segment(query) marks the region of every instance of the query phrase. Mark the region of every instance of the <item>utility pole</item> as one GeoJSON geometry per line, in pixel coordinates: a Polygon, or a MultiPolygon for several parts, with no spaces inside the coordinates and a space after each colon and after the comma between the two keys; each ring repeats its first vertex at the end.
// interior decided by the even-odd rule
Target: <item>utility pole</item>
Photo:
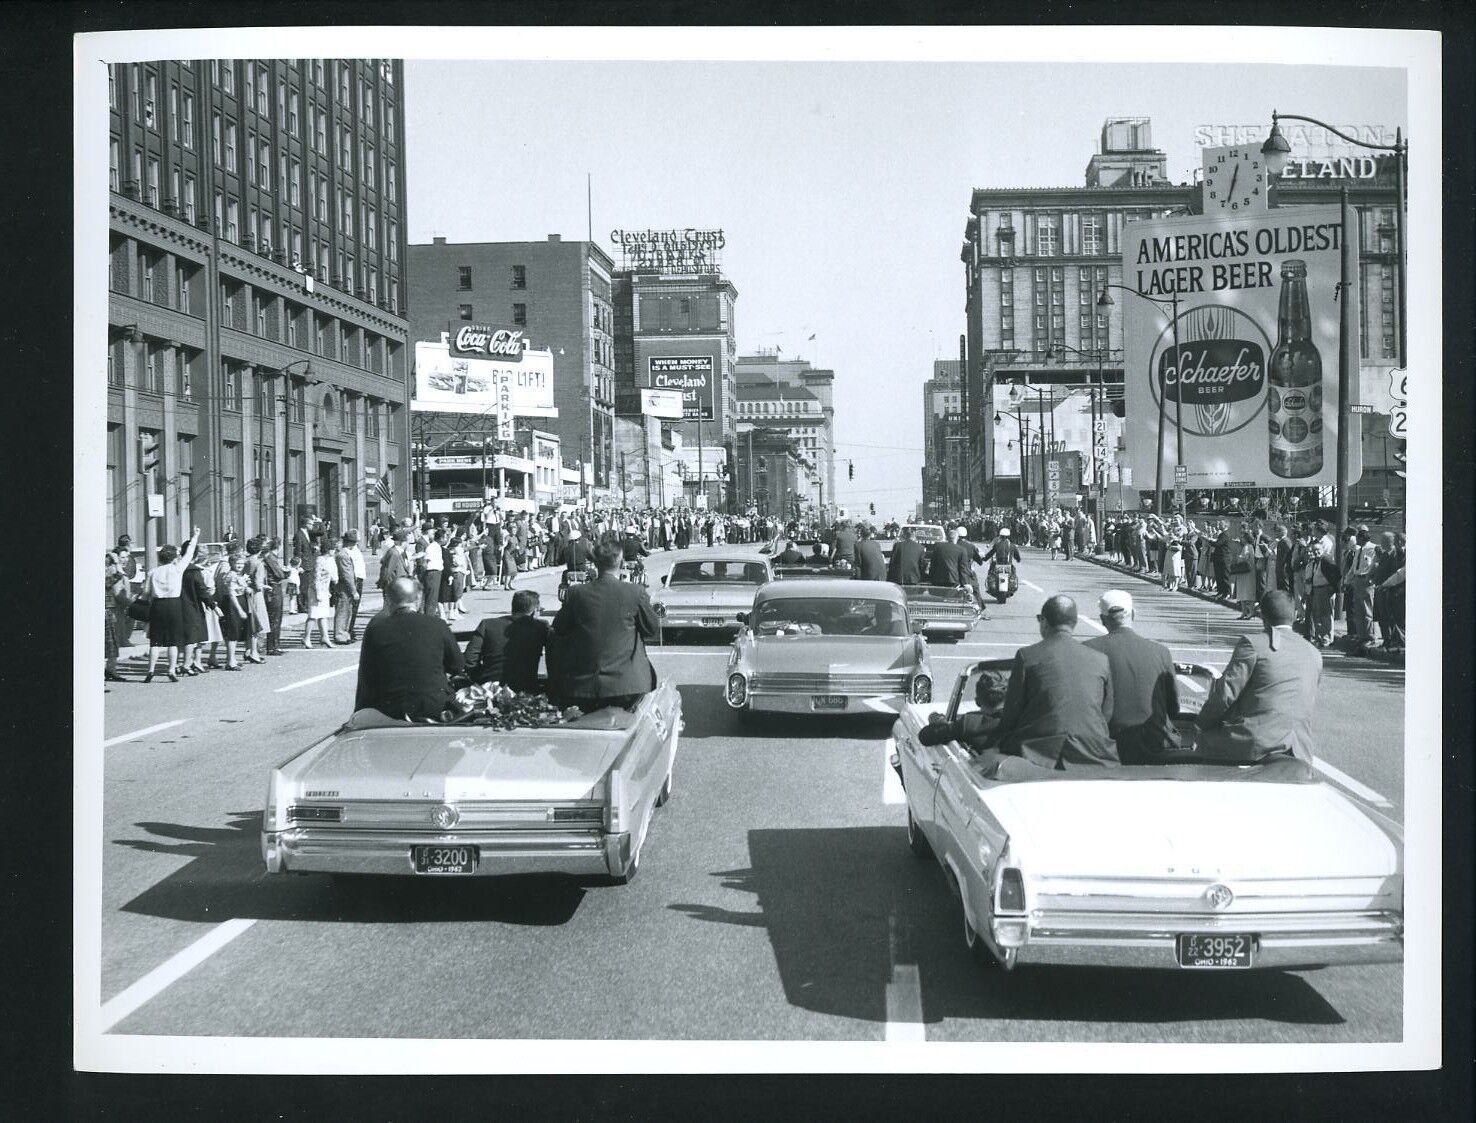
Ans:
{"type": "Polygon", "coordinates": [[[628,492],[626,470],[626,454],[625,450],[621,450],[620,455],[620,471],[622,498],[623,505],[628,506],[628,492]]]}

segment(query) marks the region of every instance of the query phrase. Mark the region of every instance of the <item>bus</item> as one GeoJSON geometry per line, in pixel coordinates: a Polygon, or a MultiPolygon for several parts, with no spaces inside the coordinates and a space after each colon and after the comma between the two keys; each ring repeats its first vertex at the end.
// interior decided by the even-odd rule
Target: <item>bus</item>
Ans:
{"type": "Polygon", "coordinates": [[[536,464],[530,459],[505,453],[487,454],[484,461],[481,449],[468,452],[448,451],[421,458],[422,471],[428,474],[428,484],[417,478],[416,498],[424,500],[421,515],[471,516],[479,512],[490,502],[500,512],[537,513],[538,505],[534,489],[536,464]]]}

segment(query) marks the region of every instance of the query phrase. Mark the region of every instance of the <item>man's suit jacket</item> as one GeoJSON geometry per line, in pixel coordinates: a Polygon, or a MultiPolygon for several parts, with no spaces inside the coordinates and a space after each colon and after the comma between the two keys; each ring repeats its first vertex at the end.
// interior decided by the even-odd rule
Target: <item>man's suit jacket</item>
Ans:
{"type": "Polygon", "coordinates": [[[896,542],[892,551],[888,569],[888,580],[899,585],[919,585],[922,581],[924,551],[921,544],[911,539],[903,539],[896,542]]]}
{"type": "Polygon", "coordinates": [[[403,609],[376,615],[363,632],[359,662],[355,709],[374,708],[392,717],[416,720],[440,716],[452,697],[446,675],[463,672],[465,661],[450,629],[441,618],[403,609]]]}
{"type": "Polygon", "coordinates": [[[835,533],[833,543],[833,556],[854,562],[856,558],[856,552],[858,541],[858,536],[854,530],[844,529],[835,533]]]}
{"type": "Polygon", "coordinates": [[[475,682],[502,682],[521,692],[531,692],[537,689],[538,668],[547,640],[549,625],[545,620],[529,615],[486,617],[478,626],[468,643],[465,654],[466,671],[475,682]]]}
{"type": "Polygon", "coordinates": [[[887,575],[887,563],[880,546],[874,539],[862,539],[855,544],[855,559],[858,580],[885,580],[887,575]]]}
{"type": "Polygon", "coordinates": [[[1003,753],[1021,756],[1030,763],[1047,768],[1120,763],[1108,727],[1115,708],[1108,657],[1059,632],[1040,642],[1017,650],[1009,681],[1001,725],[1000,746],[1003,753]]]}
{"type": "Polygon", "coordinates": [[[1293,563],[1293,544],[1289,538],[1280,538],[1274,544],[1275,548],[1274,587],[1286,591],[1291,591],[1292,587],[1293,563]]]}
{"type": "Polygon", "coordinates": [[[571,587],[552,625],[561,679],[561,696],[578,699],[594,699],[644,693],[654,689],[656,677],[645,651],[645,641],[659,635],[659,622],[644,585],[620,581],[616,574],[605,574],[590,583],[571,587]]]}
{"type": "Polygon", "coordinates": [[[352,599],[357,599],[358,595],[354,565],[352,556],[347,548],[340,548],[335,554],[335,559],[337,575],[337,584],[336,595],[340,597],[346,596],[352,599]]]}
{"type": "Polygon", "coordinates": [[[928,580],[931,585],[942,587],[954,587],[968,583],[969,571],[969,555],[967,550],[958,543],[939,542],[933,544],[929,552],[929,563],[928,580]]]}
{"type": "Polygon", "coordinates": [[[1270,638],[1263,632],[1241,637],[1223,674],[1217,679],[1197,720],[1200,731],[1196,750],[1211,759],[1249,764],[1275,753],[1288,753],[1312,765],[1315,749],[1311,728],[1322,667],[1321,653],[1289,627],[1276,628],[1276,649],[1272,651],[1270,638]]]}
{"type": "Polygon", "coordinates": [[[1155,755],[1181,746],[1173,720],[1180,714],[1177,682],[1171,653],[1165,646],[1141,636],[1127,625],[1084,642],[1084,646],[1107,655],[1112,682],[1113,710],[1109,728],[1123,764],[1149,763],[1155,755]]]}
{"type": "Polygon", "coordinates": [[[414,577],[406,560],[403,547],[396,545],[387,550],[382,560],[377,583],[381,590],[387,589],[392,581],[400,577],[414,577]]]}
{"type": "Polygon", "coordinates": [[[587,539],[582,538],[570,540],[563,551],[562,560],[567,570],[583,570],[592,560],[592,550],[587,539]]]}

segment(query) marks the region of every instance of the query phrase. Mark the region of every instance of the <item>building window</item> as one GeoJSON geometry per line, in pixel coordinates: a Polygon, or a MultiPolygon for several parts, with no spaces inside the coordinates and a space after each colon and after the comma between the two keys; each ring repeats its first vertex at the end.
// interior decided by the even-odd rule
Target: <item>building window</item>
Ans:
{"type": "Polygon", "coordinates": [[[373,250],[377,248],[377,227],[378,219],[377,212],[371,207],[366,207],[364,214],[364,240],[368,249],[373,250]]]}
{"type": "Polygon", "coordinates": [[[194,96],[186,90],[183,94],[182,108],[183,124],[182,144],[186,150],[193,150],[195,146],[194,132],[195,128],[194,111],[194,96]]]}
{"type": "Polygon", "coordinates": [[[180,354],[177,369],[176,394],[179,400],[185,402],[192,401],[192,381],[188,355],[180,354]]]}
{"type": "Polygon", "coordinates": [[[109,103],[110,109],[117,109],[116,84],[116,65],[108,65],[108,83],[109,103]]]}
{"type": "Polygon", "coordinates": [[[254,309],[255,331],[257,335],[265,337],[267,333],[267,309],[266,304],[260,296],[253,296],[254,309]]]}
{"type": "Polygon", "coordinates": [[[135,121],[141,121],[142,107],[142,100],[140,86],[140,66],[132,63],[129,67],[129,79],[130,97],[135,121]]]}
{"type": "Polygon", "coordinates": [[[1057,256],[1060,251],[1060,215],[1039,215],[1037,229],[1037,253],[1041,256],[1057,256]]]}
{"type": "Polygon", "coordinates": [[[396,197],[396,166],[394,162],[387,160],[386,164],[385,191],[392,199],[396,197]]]}
{"type": "Polygon", "coordinates": [[[326,134],[327,128],[325,110],[314,108],[314,151],[320,155],[326,155],[326,134]]]}
{"type": "Polygon", "coordinates": [[[520,303],[513,304],[512,319],[514,325],[522,327],[526,326],[527,322],[527,308],[526,304],[520,303]]]}
{"type": "Polygon", "coordinates": [[[385,251],[388,258],[392,263],[398,260],[398,223],[392,220],[386,223],[386,242],[385,251]]]}
{"type": "Polygon", "coordinates": [[[522,265],[513,265],[511,287],[519,290],[527,288],[527,280],[526,267],[522,265]]]}
{"type": "Polygon", "coordinates": [[[399,310],[398,305],[398,281],[392,277],[389,282],[389,306],[392,313],[398,314],[399,310]]]}
{"type": "Polygon", "coordinates": [[[260,142],[259,155],[259,173],[258,184],[265,189],[270,190],[272,185],[271,180],[271,166],[272,160],[270,144],[264,140],[260,142]]]}
{"type": "Polygon", "coordinates": [[[159,351],[152,345],[145,344],[145,373],[144,388],[156,394],[163,394],[163,385],[159,359],[159,351]]]}
{"type": "Polygon", "coordinates": [[[115,192],[119,190],[120,184],[120,145],[118,139],[110,139],[109,156],[110,160],[109,167],[109,177],[110,189],[115,192]]]}
{"type": "Polygon", "coordinates": [[[254,184],[257,180],[256,160],[257,148],[256,133],[248,133],[246,149],[246,178],[248,182],[254,184]]]}
{"type": "Polygon", "coordinates": [[[328,216],[328,182],[326,178],[319,176],[316,180],[315,188],[316,192],[314,217],[321,221],[326,221],[328,216]]]}
{"type": "Polygon", "coordinates": [[[244,72],[244,99],[248,106],[254,101],[257,86],[256,79],[256,67],[254,63],[247,63],[244,72]]]}
{"type": "Polygon", "coordinates": [[[183,211],[186,221],[193,225],[196,221],[196,181],[193,175],[186,174],[184,178],[183,199],[183,211]]]}
{"type": "Polygon", "coordinates": [[[187,314],[191,311],[189,275],[185,267],[181,265],[176,267],[176,288],[178,309],[187,314]]]}
{"type": "Polygon", "coordinates": [[[212,113],[212,152],[214,163],[219,167],[224,165],[223,148],[223,123],[220,113],[212,113]]]}
{"type": "Polygon", "coordinates": [[[150,157],[148,164],[147,198],[150,206],[158,209],[160,205],[160,167],[159,162],[156,158],[150,157]]]}
{"type": "Polygon", "coordinates": [[[231,412],[239,412],[241,407],[240,390],[240,372],[235,364],[225,361],[222,365],[222,409],[231,412]]]}
{"type": "Polygon", "coordinates": [[[290,420],[295,423],[302,423],[305,415],[305,383],[301,381],[295,381],[289,393],[290,415],[290,420]]]}
{"type": "Polygon", "coordinates": [[[473,312],[472,305],[468,304],[460,304],[458,307],[459,318],[464,321],[471,321],[473,318],[473,312]]]}
{"type": "Polygon", "coordinates": [[[256,96],[255,100],[257,112],[264,117],[268,116],[270,109],[269,93],[267,88],[269,80],[268,70],[264,65],[259,68],[256,96]]]}
{"type": "Polygon", "coordinates": [[[319,88],[323,88],[325,82],[324,63],[322,59],[314,59],[312,63],[312,75],[315,86],[319,88]]]}
{"type": "Polygon", "coordinates": [[[1082,245],[1082,253],[1093,255],[1102,253],[1102,217],[1098,214],[1089,214],[1081,216],[1082,245]]]}
{"type": "Polygon", "coordinates": [[[151,129],[156,129],[157,77],[151,73],[146,77],[146,96],[144,106],[144,124],[151,129]]]}
{"type": "Polygon", "coordinates": [[[363,176],[369,186],[373,186],[375,177],[375,151],[372,145],[365,144],[363,148],[363,176]]]}
{"type": "Polygon", "coordinates": [[[366,435],[370,437],[378,437],[380,433],[379,405],[372,399],[366,399],[366,435]]]}
{"type": "Polygon", "coordinates": [[[352,148],[352,133],[347,125],[341,125],[339,141],[339,166],[345,170],[352,170],[351,152],[352,148]]]}
{"type": "Polygon", "coordinates": [[[178,142],[180,138],[179,134],[180,126],[180,104],[179,99],[180,91],[177,84],[171,84],[170,91],[169,134],[171,141],[178,142]]]}
{"type": "Polygon", "coordinates": [[[458,266],[458,290],[463,291],[470,291],[472,288],[472,271],[470,266],[458,266]]]}
{"type": "Polygon", "coordinates": [[[226,121],[225,126],[225,167],[227,171],[235,171],[237,167],[236,157],[237,127],[234,122],[226,121]]]}

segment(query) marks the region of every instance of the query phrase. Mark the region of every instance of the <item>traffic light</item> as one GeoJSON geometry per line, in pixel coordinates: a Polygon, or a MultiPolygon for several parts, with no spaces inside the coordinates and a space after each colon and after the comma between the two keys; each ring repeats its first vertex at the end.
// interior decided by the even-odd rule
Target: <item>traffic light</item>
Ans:
{"type": "Polygon", "coordinates": [[[854,462],[848,461],[848,479],[854,480],[854,462]]]}
{"type": "Polygon", "coordinates": [[[152,472],[157,468],[159,461],[159,437],[158,433],[140,429],[139,434],[139,464],[141,473],[146,475],[152,472]]]}
{"type": "Polygon", "coordinates": [[[869,504],[869,511],[870,515],[875,516],[876,510],[874,502],[869,504]]]}

